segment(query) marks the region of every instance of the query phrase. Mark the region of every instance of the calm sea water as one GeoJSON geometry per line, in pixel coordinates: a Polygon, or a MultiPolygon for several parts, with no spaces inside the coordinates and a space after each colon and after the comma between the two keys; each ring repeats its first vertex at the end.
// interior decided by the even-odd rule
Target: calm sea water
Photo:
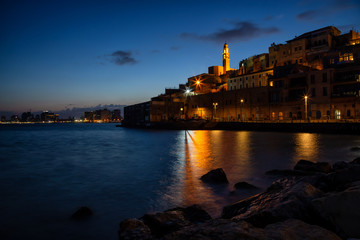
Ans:
{"type": "Polygon", "coordinates": [[[183,206],[198,203],[214,216],[219,216],[224,205],[256,193],[244,191],[229,195],[235,182],[247,181],[264,189],[275,179],[264,174],[267,170],[292,168],[299,159],[334,162],[343,160],[348,161],[360,156],[360,152],[349,151],[351,147],[360,146],[360,136],[328,135],[301,133],[284,133],[233,131],[190,131],[185,137],[185,131],[162,131],[116,128],[114,124],[40,124],[36,125],[0,125],[0,239],[117,239],[117,232],[120,221],[126,218],[142,216],[145,212],[160,211],[177,206],[183,206]],[[228,186],[210,186],[201,182],[199,178],[208,171],[222,166],[230,182],[228,186]],[[94,212],[94,216],[85,221],[71,221],[70,216],[81,206],[89,206],[94,212]]]}

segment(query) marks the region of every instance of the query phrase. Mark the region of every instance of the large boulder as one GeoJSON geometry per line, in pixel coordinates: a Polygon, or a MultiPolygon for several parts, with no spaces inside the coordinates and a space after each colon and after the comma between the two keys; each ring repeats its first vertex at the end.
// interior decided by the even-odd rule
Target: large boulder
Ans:
{"type": "Polygon", "coordinates": [[[180,230],[164,236],[163,240],[188,240],[197,239],[206,240],[215,239],[238,240],[238,239],[245,240],[260,240],[264,239],[264,235],[263,230],[259,228],[255,228],[250,224],[244,221],[236,222],[232,221],[229,219],[214,219],[201,224],[194,225],[186,227],[180,230]]]}
{"type": "Polygon", "coordinates": [[[265,235],[264,239],[267,240],[314,240],[322,239],[331,240],[341,240],[341,238],[334,233],[316,225],[312,225],[308,224],[296,219],[288,219],[287,221],[272,224],[265,227],[264,229],[265,235]]]}
{"type": "Polygon", "coordinates": [[[313,172],[320,172],[327,173],[331,172],[332,169],[330,163],[326,162],[319,162],[315,163],[310,161],[305,160],[302,160],[298,161],[294,168],[294,170],[312,173],[313,172]]]}
{"type": "Polygon", "coordinates": [[[349,163],[356,164],[360,164],[360,157],[358,157],[356,158],[352,161],[349,163]]]}
{"type": "Polygon", "coordinates": [[[153,235],[157,237],[161,237],[164,235],[174,231],[178,230],[183,227],[189,225],[191,225],[191,222],[184,218],[183,212],[174,210],[176,211],[170,211],[155,213],[149,213],[144,215],[141,219],[150,229],[152,234],[153,235]]]}
{"type": "Polygon", "coordinates": [[[225,173],[222,168],[217,168],[219,169],[212,170],[207,173],[200,178],[202,181],[210,183],[228,183],[228,180],[225,173]]]}
{"type": "Polygon", "coordinates": [[[341,191],[345,190],[348,186],[350,184],[353,182],[360,181],[360,165],[356,164],[350,164],[349,168],[340,169],[335,172],[330,173],[326,175],[319,177],[317,181],[314,185],[323,191],[327,192],[334,191],[341,191]]]}
{"type": "Polygon", "coordinates": [[[185,208],[181,207],[179,207],[172,209],[166,211],[179,211],[183,213],[184,218],[194,224],[199,223],[201,223],[211,219],[211,216],[197,204],[195,204],[193,205],[185,208]]]}
{"type": "Polygon", "coordinates": [[[315,240],[319,239],[334,240],[342,240],[337,235],[325,229],[315,225],[309,225],[299,220],[291,219],[284,222],[280,222],[266,226],[264,229],[255,227],[245,221],[233,221],[229,219],[215,219],[202,224],[189,226],[164,236],[163,240],[190,240],[194,239],[209,240],[216,239],[239,240],[237,239],[246,240],[315,240]]]}
{"type": "Polygon", "coordinates": [[[148,240],[153,239],[151,235],[151,232],[148,226],[144,224],[141,220],[134,218],[133,219],[129,219],[125,220],[120,223],[120,228],[118,232],[119,239],[122,240],[135,240],[139,239],[148,240]]]}
{"type": "Polygon", "coordinates": [[[335,192],[329,193],[323,197],[312,200],[313,209],[325,220],[338,235],[347,238],[360,238],[360,181],[354,182],[345,191],[339,192],[335,192]]]}
{"type": "Polygon", "coordinates": [[[311,210],[309,209],[310,201],[323,195],[323,192],[307,182],[297,181],[293,178],[287,178],[274,182],[265,193],[258,194],[225,207],[223,209],[222,218],[232,218],[238,220],[245,220],[257,227],[263,227],[269,224],[285,220],[291,218],[301,219],[305,221],[313,218],[311,210]]]}

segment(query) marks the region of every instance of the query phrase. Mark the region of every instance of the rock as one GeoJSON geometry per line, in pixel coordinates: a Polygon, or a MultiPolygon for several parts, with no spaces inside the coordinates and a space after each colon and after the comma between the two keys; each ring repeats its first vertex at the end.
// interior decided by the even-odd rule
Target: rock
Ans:
{"type": "Polygon", "coordinates": [[[360,147],[353,147],[349,149],[351,150],[349,151],[360,151],[360,147]]]}
{"type": "Polygon", "coordinates": [[[286,221],[273,224],[266,226],[264,229],[255,227],[245,221],[234,222],[229,219],[214,219],[205,223],[186,227],[177,231],[164,236],[163,240],[179,240],[194,239],[209,240],[215,239],[238,240],[238,239],[245,240],[315,240],[319,239],[334,240],[342,240],[337,235],[325,229],[315,225],[310,225],[295,219],[290,219],[286,221]]]}
{"type": "Polygon", "coordinates": [[[183,214],[184,218],[194,224],[204,222],[211,219],[211,216],[197,204],[194,204],[194,205],[184,208],[180,207],[168,210],[166,211],[181,211],[183,214]]]}
{"type": "Polygon", "coordinates": [[[259,188],[255,186],[246,182],[239,182],[235,184],[234,187],[236,189],[245,189],[250,190],[257,189],[259,188]]]}
{"type": "Polygon", "coordinates": [[[222,168],[217,168],[219,169],[212,170],[207,173],[200,178],[202,181],[210,183],[228,183],[228,180],[225,173],[222,168]]]}
{"type": "Polygon", "coordinates": [[[93,215],[93,213],[91,209],[89,207],[83,206],[84,207],[80,207],[76,212],[72,214],[71,219],[78,220],[83,220],[88,218],[93,215]]]}
{"type": "Polygon", "coordinates": [[[360,164],[360,157],[357,157],[357,158],[350,162],[350,163],[355,164],[360,164]]]}
{"type": "Polygon", "coordinates": [[[308,224],[296,219],[288,219],[287,221],[272,224],[265,227],[264,229],[265,235],[264,239],[271,240],[275,239],[278,240],[315,240],[319,239],[334,240],[341,240],[341,238],[334,233],[316,225],[312,225],[308,224]]]}
{"type": "Polygon", "coordinates": [[[347,168],[351,167],[349,163],[342,161],[334,163],[332,167],[333,171],[336,171],[344,169],[349,169],[347,168]]]}
{"type": "Polygon", "coordinates": [[[352,183],[349,188],[342,192],[336,192],[330,193],[320,198],[312,200],[312,204],[314,209],[326,222],[330,224],[336,233],[340,236],[347,238],[360,238],[360,195],[360,181],[352,183]]]}
{"type": "Polygon", "coordinates": [[[320,189],[325,192],[336,191],[342,191],[346,189],[349,184],[356,181],[360,181],[360,166],[356,164],[351,164],[349,168],[343,169],[323,176],[319,178],[317,182],[314,185],[320,189]]]}
{"type": "Polygon", "coordinates": [[[315,163],[305,160],[302,160],[298,161],[294,168],[294,170],[302,171],[307,172],[320,172],[327,173],[331,172],[331,165],[327,162],[319,162],[315,163]]]}
{"type": "Polygon", "coordinates": [[[178,211],[174,210],[176,211],[169,211],[157,213],[153,213],[145,214],[141,219],[150,229],[152,234],[156,236],[157,237],[161,237],[164,235],[177,230],[185,226],[190,225],[191,225],[191,222],[186,219],[185,219],[184,215],[182,211],[178,211]]]}
{"type": "Polygon", "coordinates": [[[263,230],[259,228],[255,228],[250,224],[244,221],[238,222],[234,222],[228,219],[215,219],[206,222],[202,224],[194,225],[184,228],[180,230],[164,236],[163,240],[189,240],[197,239],[206,240],[215,239],[238,240],[260,240],[264,239],[264,235],[263,230]]]}
{"type": "Polygon", "coordinates": [[[133,219],[129,219],[125,220],[120,223],[120,228],[118,232],[119,239],[122,240],[135,240],[139,239],[148,240],[153,239],[151,235],[151,232],[148,226],[145,225],[141,220],[134,218],[133,219]]]}
{"type": "Polygon", "coordinates": [[[240,201],[228,206],[224,207],[222,215],[223,218],[232,218],[236,220],[244,220],[252,224],[257,227],[263,227],[269,224],[285,220],[291,218],[297,218],[306,221],[312,218],[312,213],[309,209],[311,200],[319,197],[323,195],[321,191],[310,184],[302,181],[298,182],[293,179],[283,179],[277,181],[265,192],[240,201]]]}

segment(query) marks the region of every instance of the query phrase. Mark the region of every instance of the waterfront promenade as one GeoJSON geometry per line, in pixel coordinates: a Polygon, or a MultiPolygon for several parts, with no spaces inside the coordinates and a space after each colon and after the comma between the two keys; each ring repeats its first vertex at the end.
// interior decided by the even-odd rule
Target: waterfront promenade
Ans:
{"type": "Polygon", "coordinates": [[[150,123],[145,125],[134,125],[123,123],[123,127],[135,127],[157,129],[191,130],[231,130],[254,131],[262,131],[285,132],[305,132],[318,133],[341,134],[360,134],[360,123],[355,121],[349,122],[339,122],[331,121],[327,122],[313,121],[307,122],[303,121],[273,122],[268,121],[230,122],[220,122],[197,120],[192,120],[188,121],[159,122],[150,123]]]}

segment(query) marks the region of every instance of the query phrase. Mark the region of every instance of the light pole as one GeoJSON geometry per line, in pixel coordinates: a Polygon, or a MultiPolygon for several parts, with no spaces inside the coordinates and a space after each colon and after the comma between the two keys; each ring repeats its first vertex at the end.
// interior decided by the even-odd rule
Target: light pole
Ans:
{"type": "Polygon", "coordinates": [[[241,119],[241,123],[243,120],[243,107],[244,99],[240,99],[241,107],[241,111],[240,115],[241,119]]]}
{"type": "Polygon", "coordinates": [[[305,119],[306,121],[308,117],[307,114],[308,116],[307,111],[307,104],[308,96],[305,95],[304,97],[305,103],[305,119]]]}
{"type": "Polygon", "coordinates": [[[216,109],[218,105],[217,101],[216,103],[213,103],[214,109],[214,118],[216,118],[216,109]]]}

